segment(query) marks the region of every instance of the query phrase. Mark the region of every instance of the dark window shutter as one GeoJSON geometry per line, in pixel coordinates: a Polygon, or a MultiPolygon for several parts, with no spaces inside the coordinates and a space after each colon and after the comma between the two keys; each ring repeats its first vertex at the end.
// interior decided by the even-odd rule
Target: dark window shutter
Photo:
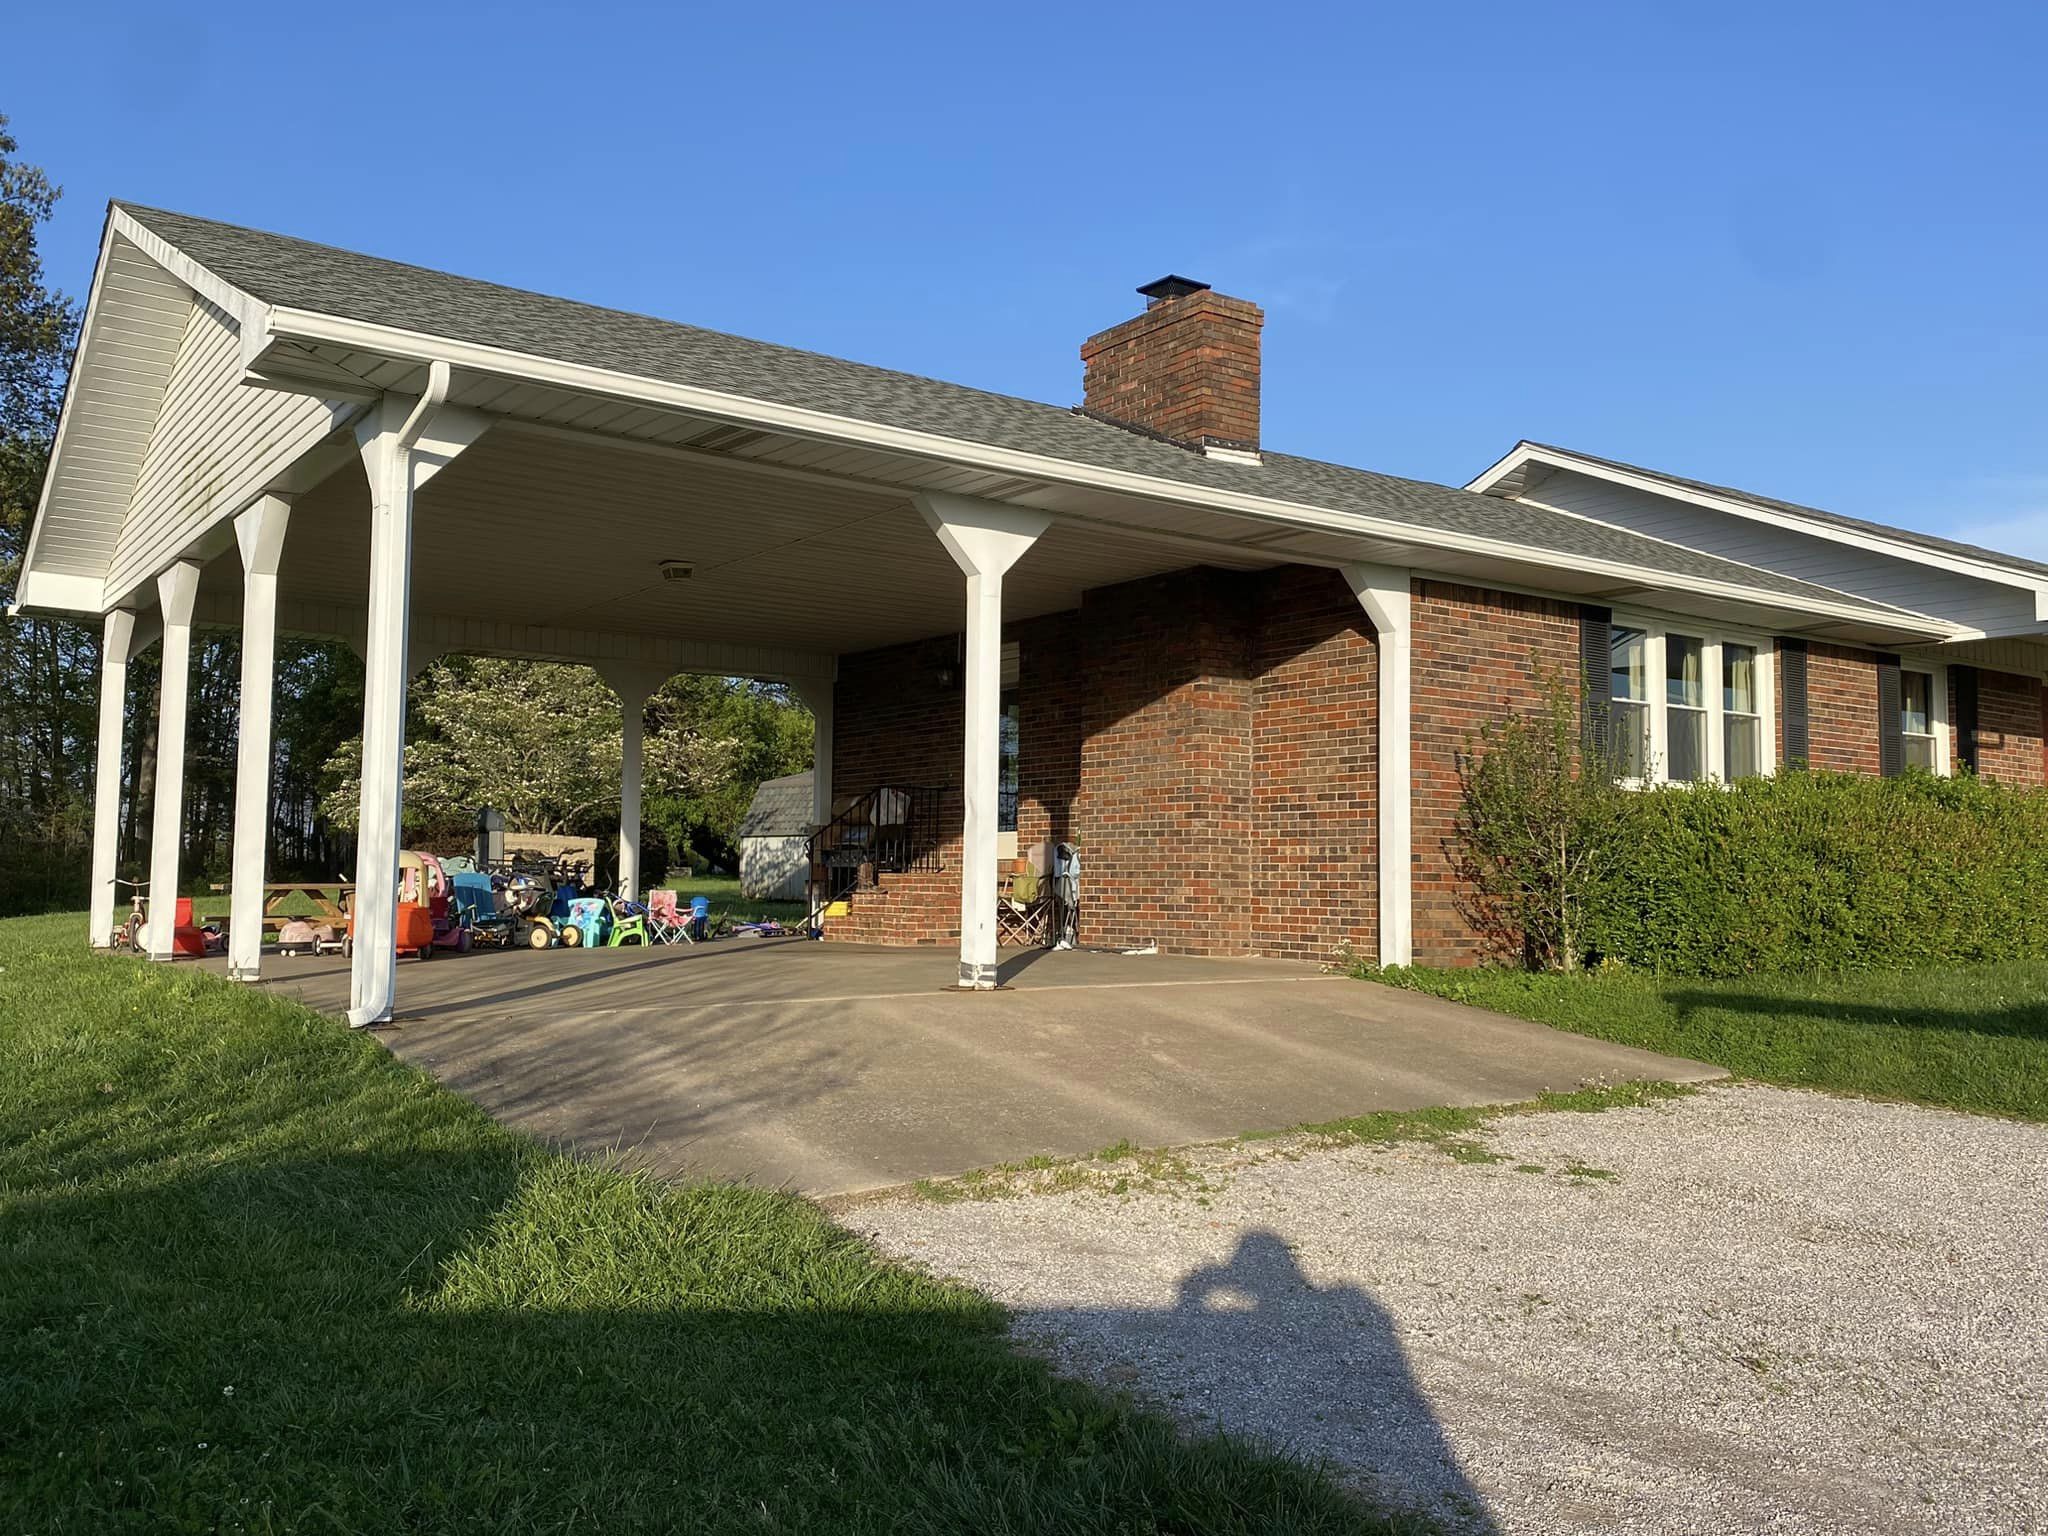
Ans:
{"type": "Polygon", "coordinates": [[[1808,647],[1804,640],[1779,638],[1776,643],[1779,675],[1777,679],[1782,726],[1784,760],[1788,763],[1804,764],[1809,760],[1810,744],[1808,693],[1808,647]]]}
{"type": "Polygon", "coordinates": [[[1953,691],[1955,736],[1958,761],[1973,773],[1979,771],[1978,729],[1979,725],[1979,673],[1973,665],[1953,665],[1948,669],[1953,691]]]}
{"type": "Polygon", "coordinates": [[[1880,655],[1877,659],[1877,699],[1879,740],[1879,770],[1882,776],[1895,777],[1903,772],[1902,707],[1900,660],[1896,655],[1880,655]]]}
{"type": "Polygon", "coordinates": [[[1586,750],[1591,753],[1604,753],[1608,750],[1610,731],[1612,667],[1611,644],[1612,614],[1609,608],[1582,605],[1579,610],[1580,644],[1583,696],[1582,732],[1586,750]]]}

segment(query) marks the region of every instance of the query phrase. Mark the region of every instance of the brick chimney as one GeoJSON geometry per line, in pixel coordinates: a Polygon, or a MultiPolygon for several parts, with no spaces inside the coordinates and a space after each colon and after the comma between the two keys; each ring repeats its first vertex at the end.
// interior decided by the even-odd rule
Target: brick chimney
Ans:
{"type": "Polygon", "coordinates": [[[1170,275],[1136,290],[1148,300],[1142,314],[1090,337],[1080,348],[1084,367],[1084,411],[1225,456],[1255,455],[1259,443],[1261,309],[1251,302],[1218,294],[1201,282],[1170,275]]]}

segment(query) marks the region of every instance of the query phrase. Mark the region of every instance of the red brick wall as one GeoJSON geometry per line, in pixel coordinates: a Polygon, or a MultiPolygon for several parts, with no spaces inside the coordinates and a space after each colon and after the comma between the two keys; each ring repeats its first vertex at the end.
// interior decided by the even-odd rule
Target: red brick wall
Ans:
{"type": "Polygon", "coordinates": [[[1359,602],[1337,572],[1290,566],[1261,580],[1254,658],[1251,764],[1253,842],[1249,886],[1251,947],[1259,953],[1323,962],[1342,946],[1368,958],[1377,954],[1377,645],[1359,602]]]}
{"type": "MultiPolygon", "coordinates": [[[[2042,683],[2027,677],[1980,669],[1978,675],[1977,768],[1982,777],[2017,786],[2038,786],[2044,784],[2044,712],[2042,683]]],[[[1954,699],[1954,672],[1951,668],[1949,717],[1952,734],[1957,716],[1954,699]]],[[[1952,743],[1953,761],[1961,764],[1960,743],[1952,743]]]]}
{"type": "Polygon", "coordinates": [[[1153,305],[1135,318],[1090,337],[1082,346],[1085,406],[1092,410],[1187,443],[1208,440],[1257,445],[1260,425],[1259,383],[1262,312],[1257,305],[1204,290],[1153,305]]]}
{"type": "Polygon", "coordinates": [[[1809,723],[1809,767],[1877,774],[1881,767],[1880,758],[1876,653],[1864,650],[1832,646],[1815,641],[1809,645],[1808,703],[1809,723]]]}
{"type": "Polygon", "coordinates": [[[845,915],[821,920],[828,940],[891,945],[959,944],[960,888],[957,860],[944,869],[904,871],[882,875],[878,885],[851,893],[845,915]]]}
{"type": "Polygon", "coordinates": [[[1081,693],[1083,737],[1072,817],[1083,860],[1082,943],[1127,948],[1150,943],[1185,954],[1245,953],[1251,940],[1248,908],[1251,780],[1250,580],[1234,574],[1196,569],[1089,592],[1078,617],[1080,671],[1065,684],[1081,693]]]}
{"type": "Polygon", "coordinates": [[[1481,725],[1514,712],[1536,713],[1542,703],[1543,678],[1556,675],[1575,685],[1580,666],[1578,610],[1575,605],[1426,580],[1413,584],[1413,895],[1416,960],[1423,964],[1472,964],[1478,959],[1468,926],[1457,912],[1451,840],[1461,798],[1456,758],[1481,725]]]}
{"type": "Polygon", "coordinates": [[[964,706],[959,636],[949,635],[840,658],[834,701],[833,783],[836,797],[858,794],[885,783],[958,787],[961,777],[964,706]],[[950,673],[951,682],[940,682],[941,673],[950,673]]]}
{"type": "MultiPolygon", "coordinates": [[[[1019,850],[1041,840],[1077,842],[1083,857],[1082,943],[1122,948],[1151,943],[1182,953],[1273,953],[1323,960],[1343,941],[1368,954],[1376,944],[1375,733],[1376,654],[1369,625],[1341,577],[1325,569],[1291,568],[1255,577],[1200,568],[1087,593],[1081,610],[1023,622],[1005,631],[1019,646],[1020,767],[1019,850]]],[[[847,794],[887,780],[950,783],[959,778],[960,694],[925,682],[956,660],[956,638],[842,658],[836,709],[835,782],[847,794]]],[[[883,878],[891,916],[859,919],[863,892],[835,938],[957,935],[957,891],[922,890],[915,916],[896,876],[883,878]]],[[[957,841],[947,850],[948,880],[957,881],[957,841]]]]}

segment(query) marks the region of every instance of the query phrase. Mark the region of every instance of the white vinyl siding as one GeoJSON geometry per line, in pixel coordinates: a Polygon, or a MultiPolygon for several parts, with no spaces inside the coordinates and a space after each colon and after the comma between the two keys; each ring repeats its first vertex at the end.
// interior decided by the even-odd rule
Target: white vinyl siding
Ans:
{"type": "Polygon", "coordinates": [[[233,320],[208,301],[196,299],[140,470],[108,575],[108,595],[115,598],[154,574],[214,522],[239,510],[290,464],[321,441],[337,424],[337,408],[326,402],[242,385],[238,337],[233,320]]]}
{"type": "Polygon", "coordinates": [[[142,465],[164,399],[166,382],[188,327],[193,301],[189,290],[125,241],[111,242],[95,295],[91,370],[82,372],[72,385],[44,505],[33,533],[32,564],[35,571],[103,579],[116,546],[119,530],[103,511],[110,488],[125,495],[142,465]]]}
{"type": "Polygon", "coordinates": [[[1575,471],[1551,470],[1522,499],[1823,585],[1846,593],[1993,632],[2034,622],[2034,599],[2029,591],[1943,570],[1688,502],[1677,495],[1659,495],[1575,471]]]}

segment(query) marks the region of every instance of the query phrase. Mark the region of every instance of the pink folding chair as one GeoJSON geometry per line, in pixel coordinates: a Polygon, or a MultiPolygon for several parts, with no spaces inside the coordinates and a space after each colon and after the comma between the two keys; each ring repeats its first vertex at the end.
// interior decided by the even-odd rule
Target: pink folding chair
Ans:
{"type": "Polygon", "coordinates": [[[647,929],[654,942],[664,944],[695,942],[681,913],[677,891],[665,889],[647,891],[647,929]]]}

